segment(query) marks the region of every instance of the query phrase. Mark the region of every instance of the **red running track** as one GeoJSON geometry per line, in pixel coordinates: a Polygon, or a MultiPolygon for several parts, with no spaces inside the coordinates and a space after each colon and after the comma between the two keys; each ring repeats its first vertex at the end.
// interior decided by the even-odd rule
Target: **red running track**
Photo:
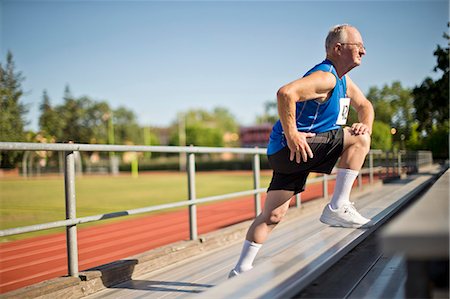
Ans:
{"type": "MultiPolygon", "coordinates": [[[[187,208],[179,211],[162,213],[133,219],[120,221],[112,224],[100,224],[93,227],[78,229],[79,268],[81,271],[140,253],[165,245],[179,241],[189,239],[188,215],[187,208]]],[[[0,244],[0,293],[3,293],[53,278],[67,275],[66,238],[64,232],[50,235],[9,242],[0,244]]],[[[253,197],[246,197],[197,207],[198,234],[204,234],[254,217],[254,206],[253,197]]],[[[302,202],[323,196],[322,183],[307,185],[307,190],[302,193],[302,202]]],[[[334,191],[334,181],[329,181],[328,189],[330,194],[334,191]]],[[[367,183],[369,178],[363,177],[363,183],[367,183]]],[[[263,203],[266,195],[262,195],[263,203]]]]}

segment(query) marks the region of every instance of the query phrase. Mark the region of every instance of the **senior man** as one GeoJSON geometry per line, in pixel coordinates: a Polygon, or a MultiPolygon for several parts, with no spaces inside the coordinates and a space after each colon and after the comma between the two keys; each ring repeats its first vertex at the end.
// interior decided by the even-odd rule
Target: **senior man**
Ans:
{"type": "Polygon", "coordinates": [[[293,195],[304,191],[306,180],[310,172],[330,173],[339,158],[335,190],[330,203],[325,206],[319,221],[332,226],[358,228],[369,225],[370,220],[361,215],[350,201],[350,191],[370,149],[370,138],[374,116],[373,107],[358,87],[346,73],[361,64],[362,57],[366,52],[361,34],[354,26],[344,24],[335,26],[330,30],[325,41],[326,59],[309,70],[303,77],[285,85],[278,90],[277,96],[279,120],[274,126],[271,133],[267,152],[270,166],[273,170],[273,174],[262,213],[255,218],[247,233],[240,257],[235,267],[230,271],[229,278],[250,270],[259,250],[273,229],[282,219],[289,207],[289,202],[293,195]],[[350,105],[356,110],[359,121],[346,128],[346,122],[350,105]]]}

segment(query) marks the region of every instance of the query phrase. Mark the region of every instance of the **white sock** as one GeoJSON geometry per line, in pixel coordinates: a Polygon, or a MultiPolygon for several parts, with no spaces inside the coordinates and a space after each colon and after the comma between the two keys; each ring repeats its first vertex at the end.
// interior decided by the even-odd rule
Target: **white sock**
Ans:
{"type": "Polygon", "coordinates": [[[241,253],[239,260],[234,269],[235,270],[240,273],[243,272],[247,271],[253,268],[252,264],[258,252],[262,245],[257,243],[251,242],[247,240],[245,240],[241,253]]]}
{"type": "Polygon", "coordinates": [[[340,168],[337,172],[336,182],[334,192],[331,200],[330,205],[332,209],[338,209],[344,205],[350,202],[350,194],[353,184],[359,173],[359,172],[354,170],[348,169],[344,169],[340,168]]]}

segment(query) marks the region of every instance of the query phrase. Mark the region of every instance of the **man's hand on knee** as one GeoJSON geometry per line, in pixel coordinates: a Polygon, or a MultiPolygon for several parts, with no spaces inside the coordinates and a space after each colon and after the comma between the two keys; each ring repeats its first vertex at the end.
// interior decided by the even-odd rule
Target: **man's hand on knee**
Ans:
{"type": "Polygon", "coordinates": [[[353,125],[352,123],[351,130],[354,135],[372,134],[371,133],[369,128],[366,124],[362,123],[354,123],[353,125]]]}

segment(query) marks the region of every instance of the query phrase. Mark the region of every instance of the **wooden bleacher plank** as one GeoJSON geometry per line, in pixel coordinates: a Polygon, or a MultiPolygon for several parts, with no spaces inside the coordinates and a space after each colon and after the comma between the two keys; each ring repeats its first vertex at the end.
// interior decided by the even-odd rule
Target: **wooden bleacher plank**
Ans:
{"type": "Polygon", "coordinates": [[[360,209],[363,214],[373,217],[373,226],[369,229],[347,229],[328,227],[318,232],[310,238],[303,241],[297,245],[291,247],[254,269],[224,283],[219,286],[201,294],[200,298],[288,298],[306,286],[368,236],[390,216],[403,206],[406,202],[412,198],[431,181],[433,175],[418,175],[404,186],[391,191],[387,196],[381,197],[376,195],[368,204],[360,209]]]}
{"type": "MultiPolygon", "coordinates": [[[[132,280],[95,294],[86,298],[192,298],[193,296],[201,298],[226,298],[257,297],[253,291],[261,289],[261,285],[266,284],[265,279],[283,284],[282,278],[289,282],[289,275],[302,271],[301,275],[309,271],[313,272],[322,267],[323,261],[319,258],[325,256],[337,258],[347,252],[350,243],[358,242],[359,235],[367,230],[332,228],[320,223],[318,219],[323,207],[327,203],[323,200],[319,200],[309,203],[305,203],[300,212],[295,212],[297,216],[282,222],[273,233],[261,250],[255,262],[255,269],[234,279],[227,280],[228,273],[235,263],[240,253],[242,241],[204,254],[147,274],[136,277],[132,280]]],[[[375,192],[356,199],[356,205],[364,215],[377,215],[383,210],[390,206],[394,209],[398,208],[396,202],[414,189],[426,183],[430,176],[419,175],[410,180],[404,180],[377,188],[375,192]]],[[[257,292],[262,298],[272,296],[274,285],[265,292],[257,292]]],[[[382,216],[377,222],[382,223],[382,216]]]]}

